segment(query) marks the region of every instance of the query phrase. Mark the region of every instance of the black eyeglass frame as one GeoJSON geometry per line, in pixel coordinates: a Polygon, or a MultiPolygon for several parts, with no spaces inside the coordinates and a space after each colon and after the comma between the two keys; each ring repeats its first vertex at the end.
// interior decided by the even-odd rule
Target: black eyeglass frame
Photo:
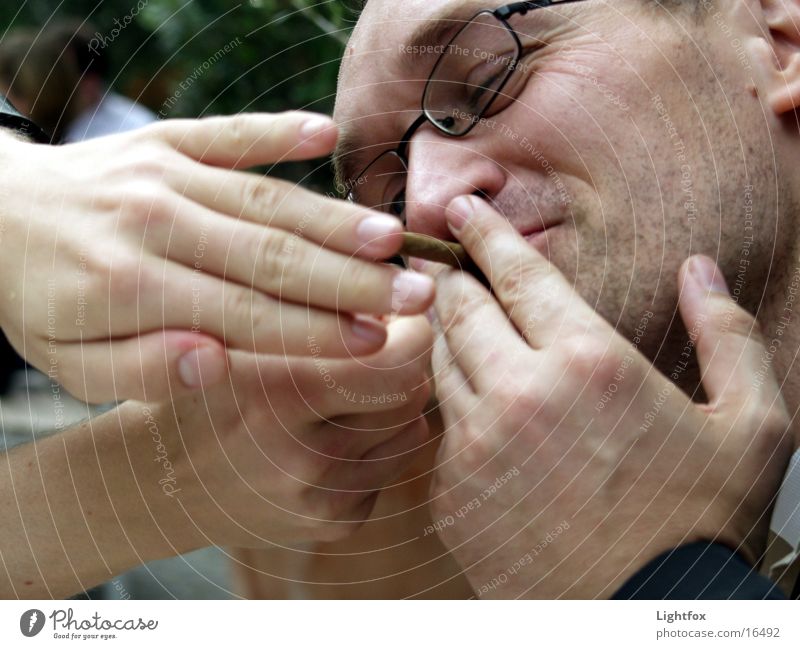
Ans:
{"type": "Polygon", "coordinates": [[[421,113],[404,133],[397,147],[385,151],[376,156],[355,178],[346,196],[348,200],[355,201],[354,190],[370,168],[387,155],[394,155],[398,157],[404,168],[408,170],[408,160],[407,153],[410,141],[418,129],[428,121],[439,131],[451,137],[463,137],[470,133],[486,114],[500,95],[516,70],[523,53],[523,48],[520,38],[508,21],[514,15],[522,16],[533,10],[565,4],[580,2],[585,0],[530,0],[523,2],[517,2],[502,6],[494,10],[485,9],[478,12],[468,20],[450,40],[438,58],[426,83],[421,100],[421,113]],[[479,112],[470,119],[470,123],[464,132],[454,133],[449,131],[429,115],[429,111],[425,107],[425,99],[434,76],[449,48],[474,21],[477,17],[487,13],[491,14],[506,28],[516,44],[517,48],[513,61],[508,67],[508,73],[492,95],[491,99],[479,112]]]}

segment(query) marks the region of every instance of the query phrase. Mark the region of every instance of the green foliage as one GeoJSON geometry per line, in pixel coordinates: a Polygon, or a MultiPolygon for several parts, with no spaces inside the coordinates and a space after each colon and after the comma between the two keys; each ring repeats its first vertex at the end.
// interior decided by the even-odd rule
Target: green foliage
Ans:
{"type": "MultiPolygon", "coordinates": [[[[340,0],[253,0],[238,2],[227,0],[65,0],[56,5],[52,0],[25,0],[21,7],[16,3],[0,3],[0,33],[22,26],[38,29],[54,19],[67,18],[89,21],[111,66],[113,86],[166,117],[186,117],[254,111],[273,112],[296,108],[331,112],[339,61],[354,13],[340,0]]],[[[291,176],[301,178],[310,167],[304,164],[290,172],[291,176]]],[[[327,168],[313,184],[327,179],[327,168]]]]}

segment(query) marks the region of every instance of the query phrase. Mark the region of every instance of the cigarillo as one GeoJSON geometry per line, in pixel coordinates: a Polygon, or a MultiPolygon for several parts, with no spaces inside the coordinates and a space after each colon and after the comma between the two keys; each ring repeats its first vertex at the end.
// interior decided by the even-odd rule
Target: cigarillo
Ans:
{"type": "Polygon", "coordinates": [[[403,244],[400,250],[401,255],[419,258],[449,265],[453,267],[465,269],[472,266],[472,262],[461,244],[445,241],[426,235],[404,232],[403,237],[403,244]]]}
{"type": "Polygon", "coordinates": [[[400,255],[419,258],[444,264],[468,272],[477,279],[486,287],[491,290],[490,283],[468,255],[463,246],[454,242],[444,241],[431,236],[405,232],[403,236],[403,244],[400,250],[400,255]]]}

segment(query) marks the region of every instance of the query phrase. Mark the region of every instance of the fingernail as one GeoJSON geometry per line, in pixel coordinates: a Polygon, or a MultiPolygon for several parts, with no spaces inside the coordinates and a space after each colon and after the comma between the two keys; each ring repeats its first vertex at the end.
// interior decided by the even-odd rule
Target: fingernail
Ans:
{"type": "Polygon", "coordinates": [[[473,210],[472,203],[469,197],[465,196],[461,196],[451,201],[447,209],[446,213],[448,224],[453,234],[458,234],[470,217],[473,210]]]}
{"type": "Polygon", "coordinates": [[[426,260],[414,257],[410,257],[408,260],[408,266],[414,270],[420,273],[425,273],[426,269],[431,263],[426,260]]]}
{"type": "Polygon", "coordinates": [[[398,219],[389,216],[381,215],[373,215],[362,220],[355,230],[360,243],[366,245],[376,240],[389,235],[397,233],[402,231],[402,225],[398,219]]]}
{"type": "Polygon", "coordinates": [[[185,386],[194,389],[207,385],[213,385],[219,380],[224,366],[224,360],[218,350],[208,347],[198,347],[186,353],[179,359],[178,366],[179,375],[185,386]]]}
{"type": "Polygon", "coordinates": [[[386,339],[387,335],[385,326],[374,320],[357,316],[352,322],[351,329],[355,336],[363,340],[372,344],[381,343],[386,339]]]}
{"type": "Polygon", "coordinates": [[[401,272],[395,278],[393,284],[391,307],[393,312],[400,312],[402,308],[411,309],[426,302],[431,298],[434,288],[434,282],[429,276],[420,274],[415,272],[401,272]]]}
{"type": "Polygon", "coordinates": [[[721,293],[728,294],[728,288],[725,279],[715,263],[710,258],[703,256],[697,256],[692,258],[690,265],[691,272],[696,281],[707,290],[721,293]]]}
{"type": "Polygon", "coordinates": [[[300,132],[301,136],[307,139],[310,139],[318,135],[332,126],[333,126],[333,120],[324,116],[316,116],[307,120],[301,127],[300,132]]]}

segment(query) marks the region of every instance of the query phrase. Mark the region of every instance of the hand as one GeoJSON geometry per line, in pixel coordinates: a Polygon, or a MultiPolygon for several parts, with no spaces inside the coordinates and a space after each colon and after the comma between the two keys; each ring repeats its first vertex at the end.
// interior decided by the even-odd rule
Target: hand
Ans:
{"type": "Polygon", "coordinates": [[[401,226],[395,219],[300,189],[290,183],[233,170],[261,164],[318,157],[331,151],[338,135],[329,118],[300,112],[276,115],[253,114],[227,118],[167,121],[133,132],[62,147],[45,147],[2,136],[4,211],[0,256],[0,325],[16,349],[30,362],[78,396],[91,401],[131,398],[155,400],[219,381],[225,377],[225,345],[258,353],[308,354],[307,338],[312,335],[330,356],[364,355],[377,351],[386,340],[382,323],[350,314],[422,313],[433,299],[432,281],[373,261],[393,255],[401,245],[401,226]]]}
{"type": "Polygon", "coordinates": [[[765,543],[769,509],[790,453],[789,418],[773,374],[761,365],[764,351],[755,320],[729,298],[721,274],[707,257],[692,257],[680,270],[680,312],[694,341],[708,404],[696,404],[655,368],[577,295],[565,278],[484,201],[473,197],[454,201],[448,211],[449,226],[491,282],[496,300],[476,281],[460,271],[439,273],[435,309],[442,330],[433,350],[436,388],[446,427],[435,474],[432,497],[434,521],[439,521],[441,537],[464,569],[477,595],[484,597],[604,597],[612,595],[635,571],[664,551],[699,539],[725,543],[755,562],[765,543]]]}
{"type": "MultiPolygon", "coordinates": [[[[191,533],[193,538],[181,542],[182,551],[212,544],[262,548],[275,544],[336,540],[352,532],[369,516],[379,490],[404,471],[428,439],[428,427],[422,413],[431,391],[427,378],[432,340],[430,327],[425,317],[401,318],[390,323],[387,346],[374,355],[357,360],[293,359],[282,357],[255,357],[242,353],[231,353],[231,382],[203,392],[205,396],[191,394],[173,403],[142,407],[143,424],[155,430],[163,446],[161,502],[176,500],[191,522],[176,523],[175,539],[191,533]]],[[[164,519],[180,520],[174,515],[164,519]]]]}

